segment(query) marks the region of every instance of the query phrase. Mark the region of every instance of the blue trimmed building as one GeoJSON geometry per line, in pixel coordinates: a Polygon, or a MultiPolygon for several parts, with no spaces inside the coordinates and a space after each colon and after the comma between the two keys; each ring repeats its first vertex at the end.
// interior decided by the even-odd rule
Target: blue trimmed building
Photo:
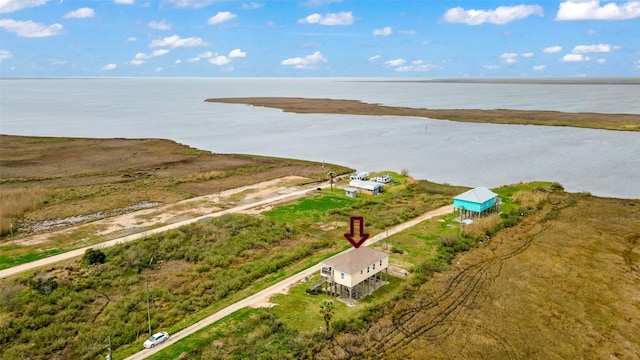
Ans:
{"type": "Polygon", "coordinates": [[[460,209],[469,215],[479,215],[483,213],[499,209],[500,200],[495,193],[485,187],[478,187],[463,193],[454,197],[454,209],[460,209]]]}

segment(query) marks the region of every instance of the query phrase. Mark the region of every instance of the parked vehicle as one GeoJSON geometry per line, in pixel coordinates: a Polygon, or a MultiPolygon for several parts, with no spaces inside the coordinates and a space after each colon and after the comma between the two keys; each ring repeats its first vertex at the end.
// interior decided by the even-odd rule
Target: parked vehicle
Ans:
{"type": "Polygon", "coordinates": [[[355,173],[350,176],[350,180],[361,180],[365,181],[368,179],[369,173],[367,172],[358,172],[356,173],[355,173]]]}
{"type": "Polygon", "coordinates": [[[391,182],[393,179],[391,175],[387,174],[375,178],[372,180],[381,183],[386,183],[384,184],[391,182]]]}
{"type": "Polygon", "coordinates": [[[159,344],[168,340],[170,335],[166,332],[160,332],[153,335],[149,338],[143,344],[145,348],[151,348],[159,344]]]}

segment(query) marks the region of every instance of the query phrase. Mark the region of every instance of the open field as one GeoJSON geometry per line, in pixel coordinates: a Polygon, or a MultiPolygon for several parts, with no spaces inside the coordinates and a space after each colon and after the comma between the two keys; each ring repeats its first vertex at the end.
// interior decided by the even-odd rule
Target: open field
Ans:
{"type": "MultiPolygon", "coordinates": [[[[640,201],[597,198],[585,193],[565,193],[560,185],[538,182],[494,188],[503,201],[502,215],[495,214],[464,228],[461,239],[452,214],[423,222],[373,246],[390,253],[390,263],[395,269],[391,284],[360,300],[355,307],[336,305],[330,332],[325,335],[319,305],[325,295],[306,295],[304,283],[270,299],[275,309],[245,309],[159,353],[155,358],[213,359],[264,358],[371,359],[376,358],[555,359],[637,359],[640,347],[640,201]]],[[[146,300],[148,284],[152,328],[173,333],[233,303],[314,264],[347,246],[343,236],[349,215],[363,215],[366,220],[366,229],[372,236],[447,203],[466,188],[436,184],[393,173],[395,181],[382,196],[347,198],[342,191],[314,191],[307,197],[256,212],[208,219],[157,235],[99,250],[106,258],[93,264],[88,256],[0,280],[0,359],[104,359],[106,340],[111,336],[115,358],[123,358],[138,351],[148,330],[146,300]]],[[[223,178],[230,183],[246,184],[256,167],[250,166],[223,178]]],[[[148,186],[158,185],[159,194],[175,191],[161,176],[152,176],[148,186]]],[[[238,190],[236,202],[261,190],[238,190]]],[[[11,256],[10,238],[5,236],[1,251],[11,256]]],[[[72,187],[45,188],[47,191],[73,193],[72,187]]],[[[291,165],[308,169],[293,160],[266,159],[291,165]]],[[[83,198],[66,197],[67,204],[72,208],[83,198]]],[[[4,179],[0,186],[18,186],[21,182],[4,179]]],[[[316,179],[326,180],[326,168],[319,168],[316,179]]],[[[100,207],[103,195],[95,195],[90,199],[100,207]]],[[[247,157],[249,165],[264,158],[247,157]]],[[[72,140],[47,140],[54,145],[72,140]]],[[[76,178],[97,180],[89,174],[76,178]]],[[[183,198],[196,193],[180,192],[183,198]]],[[[37,169],[23,172],[38,175],[37,169]]],[[[46,145],[39,152],[46,155],[46,145]]]]}
{"type": "Polygon", "coordinates": [[[389,305],[382,316],[365,330],[355,333],[341,334],[331,341],[317,345],[319,359],[367,359],[380,358],[395,359],[454,358],[477,359],[637,359],[640,352],[640,219],[640,202],[636,200],[618,200],[598,198],[582,194],[568,194],[555,192],[541,203],[541,209],[525,217],[518,225],[502,230],[478,248],[455,257],[451,268],[419,287],[407,298],[389,305]]]}
{"type": "Polygon", "coordinates": [[[386,242],[375,244],[381,250],[403,247],[402,254],[391,251],[391,264],[411,270],[408,276],[392,277],[392,285],[383,287],[361,301],[353,308],[337,303],[330,335],[324,333],[318,305],[325,295],[311,296],[303,292],[309,284],[301,284],[272,299],[273,308],[248,310],[233,315],[157,354],[152,358],[225,359],[254,357],[275,358],[335,359],[422,359],[426,358],[505,359],[636,359],[640,351],[640,342],[637,336],[640,330],[640,202],[636,200],[603,199],[584,194],[565,194],[557,184],[529,183],[495,189],[505,201],[503,223],[510,226],[499,231],[495,221],[479,221],[464,229],[465,239],[477,242],[467,247],[454,237],[458,229],[451,215],[425,222],[393,236],[386,242]]]}
{"type": "MultiPolygon", "coordinates": [[[[292,178],[288,186],[310,184],[327,180],[326,173],[330,168],[340,175],[352,171],[345,167],[293,160],[234,154],[216,154],[191,148],[168,140],[156,139],[95,139],[28,137],[0,135],[0,267],[13,265],[28,260],[102,241],[110,225],[95,221],[102,219],[111,219],[116,215],[147,211],[130,220],[130,227],[160,216],[154,209],[162,208],[165,221],[176,221],[178,216],[186,216],[190,212],[197,213],[196,203],[178,203],[183,200],[206,195],[212,199],[205,199],[210,207],[223,208],[228,205],[220,201],[220,194],[228,190],[285,177],[292,178]],[[26,236],[49,233],[69,227],[67,232],[55,236],[46,241],[23,241],[26,236]],[[88,226],[70,229],[73,226],[90,222],[88,226]],[[173,213],[176,219],[168,219],[173,213]]],[[[248,188],[244,194],[233,194],[229,202],[238,201],[247,196],[257,196],[260,189],[248,188]]]]}
{"type": "Polygon", "coordinates": [[[214,98],[204,100],[210,102],[244,104],[281,109],[286,112],[303,113],[314,113],[364,115],[370,115],[381,116],[386,115],[420,117],[465,122],[559,126],[628,131],[640,131],[640,115],[632,114],[569,113],[553,111],[537,111],[498,109],[494,110],[462,109],[425,109],[376,105],[352,100],[297,98],[269,97],[251,97],[249,98],[214,98]]]}
{"type": "MultiPolygon", "coordinates": [[[[165,329],[173,333],[244,296],[258,291],[342,248],[335,240],[342,230],[335,227],[353,212],[361,213],[368,218],[368,230],[374,234],[427,210],[450,202],[452,195],[464,189],[425,182],[420,183],[396,173],[397,182],[381,197],[349,199],[340,191],[315,191],[308,197],[280,208],[264,209],[265,214],[240,214],[208,219],[174,230],[106,248],[97,248],[103,259],[93,263],[87,258],[69,260],[0,280],[0,351],[5,359],[30,357],[55,359],[96,358],[103,352],[105,339],[110,335],[115,353],[119,358],[136,352],[147,331],[145,304],[147,283],[152,307],[151,324],[154,329],[165,329]]],[[[103,174],[93,163],[98,159],[109,160],[107,155],[94,154],[96,158],[85,163],[82,158],[88,154],[67,149],[69,160],[56,165],[73,169],[56,176],[55,171],[47,168],[52,162],[20,162],[22,148],[16,144],[13,152],[3,152],[3,161],[17,169],[8,168],[4,174],[22,174],[4,177],[2,185],[6,187],[29,185],[32,191],[51,180],[59,182],[58,186],[43,189],[55,193],[73,194],[78,188],[107,185],[117,187],[131,180],[129,176],[122,182],[119,168],[106,166],[103,174]]],[[[256,169],[255,162],[267,161],[271,175],[291,175],[290,169],[300,169],[306,182],[326,180],[326,167],[292,160],[268,159],[231,155],[232,159],[253,165],[228,171],[233,172],[222,179],[232,184],[243,185],[255,174],[258,182],[265,175],[256,169]]],[[[59,145],[78,141],[100,147],[103,140],[20,138],[38,145],[34,158],[51,156],[59,145]],[[42,142],[55,144],[49,152],[42,142]]],[[[192,165],[188,159],[179,160],[179,154],[159,152],[157,159],[148,154],[150,163],[143,161],[136,167],[176,174],[188,174],[187,179],[202,178],[184,169],[152,165],[174,155],[174,162],[192,165]]],[[[56,206],[73,210],[79,201],[85,201],[86,207],[107,209],[110,191],[86,197],[69,196],[59,199],[56,206]]],[[[174,194],[175,189],[166,184],[167,179],[158,175],[146,177],[148,189],[159,189],[158,194],[174,194]]],[[[229,193],[239,201],[248,196],[255,196],[262,190],[243,187],[229,193]]],[[[52,210],[46,208],[53,200],[47,200],[23,212],[24,218],[52,210]]],[[[69,245],[84,237],[91,236],[96,229],[90,228],[67,240],[69,245]]],[[[5,236],[3,251],[9,259],[13,249],[10,236],[5,236]]],[[[18,246],[18,251],[36,252],[34,247],[18,246]]],[[[35,237],[18,233],[20,243],[35,237]]],[[[191,171],[211,171],[202,163],[191,171]]],[[[161,141],[158,149],[170,147],[172,143],[161,141]]],[[[209,156],[190,149],[196,158],[209,156]]],[[[122,157],[126,154],[118,145],[112,144],[122,157]]],[[[68,229],[81,229],[84,225],[75,225],[68,229]]],[[[195,194],[179,192],[184,198],[195,194]]],[[[175,188],[186,182],[175,181],[175,188]]]]}

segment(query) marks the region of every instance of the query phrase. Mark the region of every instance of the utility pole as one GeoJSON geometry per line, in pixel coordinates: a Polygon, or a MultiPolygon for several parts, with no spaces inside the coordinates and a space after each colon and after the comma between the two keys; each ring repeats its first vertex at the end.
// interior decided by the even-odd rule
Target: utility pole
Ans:
{"type": "Polygon", "coordinates": [[[112,360],[112,356],[111,341],[111,335],[109,335],[108,340],[108,345],[107,347],[108,351],[108,355],[106,356],[106,360],[112,360]]]}
{"type": "Polygon", "coordinates": [[[13,254],[14,262],[16,261],[15,244],[15,241],[12,229],[12,220],[10,223],[10,230],[12,242],[12,250],[13,254]]]}
{"type": "Polygon", "coordinates": [[[460,223],[459,238],[463,237],[462,236],[462,228],[463,224],[462,213],[463,207],[460,207],[460,217],[459,219],[460,223]]]}
{"type": "Polygon", "coordinates": [[[150,316],[150,311],[149,294],[148,285],[148,281],[146,281],[146,288],[147,306],[148,323],[149,331],[149,336],[151,337],[152,334],[150,316]]]}

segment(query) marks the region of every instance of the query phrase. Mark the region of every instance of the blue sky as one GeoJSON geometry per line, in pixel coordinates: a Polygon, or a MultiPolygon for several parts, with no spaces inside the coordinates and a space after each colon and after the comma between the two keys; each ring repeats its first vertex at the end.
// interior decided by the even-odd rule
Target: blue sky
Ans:
{"type": "Polygon", "coordinates": [[[417,78],[510,77],[640,77],[640,0],[623,1],[573,0],[563,1],[541,0],[445,0],[406,1],[402,0],[267,0],[261,1],[177,0],[0,0],[0,77],[56,76],[99,76],[312,77],[394,77],[417,78]]]}

